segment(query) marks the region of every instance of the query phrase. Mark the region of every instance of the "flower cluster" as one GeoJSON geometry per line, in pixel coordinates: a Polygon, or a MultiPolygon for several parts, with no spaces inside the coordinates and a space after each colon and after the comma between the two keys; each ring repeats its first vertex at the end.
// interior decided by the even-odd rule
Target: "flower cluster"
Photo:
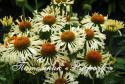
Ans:
{"type": "MultiPolygon", "coordinates": [[[[22,17],[15,22],[12,26],[8,35],[4,40],[4,45],[0,45],[0,53],[1,57],[0,60],[1,60],[10,64],[18,64],[23,63],[24,67],[24,71],[28,73],[34,74],[34,75],[40,72],[45,72],[46,74],[45,84],[77,84],[79,83],[75,80],[80,74],[90,78],[93,79],[94,77],[97,78],[103,78],[111,72],[113,71],[113,69],[112,65],[114,62],[112,55],[106,50],[105,49],[105,42],[106,38],[105,31],[116,32],[120,31],[120,29],[124,27],[123,23],[119,21],[108,19],[108,17],[98,13],[95,13],[91,15],[87,15],[80,21],[77,17],[72,11],[68,12],[66,10],[62,10],[59,5],[66,7],[66,6],[70,6],[75,2],[72,0],[54,0],[51,4],[41,11],[34,11],[33,16],[34,14],[33,18],[27,18],[23,19],[22,17]],[[32,69],[35,68],[39,68],[39,70],[32,69]],[[46,69],[48,70],[47,74],[46,72],[45,68],[46,69]],[[56,69],[51,69],[51,68],[55,68],[56,69]]],[[[3,19],[2,23],[6,25],[5,23],[8,23],[8,25],[12,25],[8,21],[3,19]]],[[[11,22],[11,17],[9,21],[10,22],[11,22]]]]}

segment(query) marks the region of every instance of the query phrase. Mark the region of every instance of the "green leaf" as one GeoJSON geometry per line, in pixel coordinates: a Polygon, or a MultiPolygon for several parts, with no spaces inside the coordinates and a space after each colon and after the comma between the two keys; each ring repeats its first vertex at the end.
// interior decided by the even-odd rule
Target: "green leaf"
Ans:
{"type": "Polygon", "coordinates": [[[0,81],[6,81],[6,78],[0,76],[0,81]]]}
{"type": "Polygon", "coordinates": [[[111,2],[113,3],[110,3],[108,9],[108,13],[109,15],[114,12],[116,11],[116,7],[115,2],[111,2]]]}
{"type": "Polygon", "coordinates": [[[113,65],[114,69],[118,70],[122,70],[125,71],[125,58],[123,58],[117,57],[116,59],[116,63],[113,65]]]}
{"type": "Polygon", "coordinates": [[[125,72],[125,65],[119,64],[117,64],[113,67],[116,69],[124,70],[125,72]]]}
{"type": "Polygon", "coordinates": [[[116,59],[118,64],[120,64],[125,65],[125,58],[123,58],[117,57],[116,59]]]}
{"type": "Polygon", "coordinates": [[[103,84],[123,84],[125,81],[124,80],[124,76],[121,75],[125,75],[125,72],[115,71],[113,72],[103,79],[103,84]]]}
{"type": "Polygon", "coordinates": [[[26,4],[25,7],[26,8],[31,12],[33,12],[33,9],[30,5],[26,4]]]}

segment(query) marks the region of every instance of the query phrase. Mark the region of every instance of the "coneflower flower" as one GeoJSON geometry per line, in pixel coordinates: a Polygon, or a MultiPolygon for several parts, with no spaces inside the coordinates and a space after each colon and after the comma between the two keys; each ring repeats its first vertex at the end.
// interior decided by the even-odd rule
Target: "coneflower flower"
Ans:
{"type": "Polygon", "coordinates": [[[80,68],[81,74],[82,74],[87,77],[90,77],[91,79],[95,77],[98,78],[103,78],[111,72],[112,72],[113,68],[111,65],[113,64],[113,60],[110,58],[112,58],[111,54],[95,50],[93,50],[89,51],[86,55],[82,54],[80,55],[79,53],[79,57],[82,56],[80,57],[84,59],[82,61],[81,59],[80,67],[81,65],[81,70],[80,68]]]}
{"type": "Polygon", "coordinates": [[[87,27],[93,27],[94,25],[94,27],[99,29],[101,32],[105,31],[105,27],[104,23],[107,19],[107,17],[102,15],[103,14],[96,13],[95,12],[92,16],[88,15],[85,16],[81,21],[82,24],[87,27]]]}
{"type": "Polygon", "coordinates": [[[59,31],[53,33],[51,37],[52,44],[53,43],[54,43],[59,51],[66,51],[70,53],[71,54],[72,54],[83,48],[85,39],[85,35],[84,31],[82,31],[79,27],[75,28],[77,27],[73,27],[68,30],[61,31],[57,32],[59,31]]]}

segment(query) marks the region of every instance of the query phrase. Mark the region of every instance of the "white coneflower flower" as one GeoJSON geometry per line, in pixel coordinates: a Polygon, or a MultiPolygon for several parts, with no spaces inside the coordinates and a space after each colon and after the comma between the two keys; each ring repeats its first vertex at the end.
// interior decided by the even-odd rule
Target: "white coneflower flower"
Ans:
{"type": "Polygon", "coordinates": [[[95,28],[97,27],[90,27],[92,28],[87,27],[85,28],[83,28],[85,32],[86,35],[84,49],[85,47],[86,52],[87,52],[93,49],[97,50],[100,49],[104,49],[104,45],[105,45],[104,41],[106,38],[107,37],[95,28]]]}
{"type": "Polygon", "coordinates": [[[81,56],[82,56],[83,60],[80,62],[82,62],[81,65],[81,74],[82,74],[87,77],[94,78],[94,77],[99,78],[104,78],[104,76],[108,75],[113,69],[111,66],[112,62],[111,58],[111,54],[97,51],[95,50],[93,50],[89,52],[85,55],[87,56],[85,56],[81,54],[82,55],[78,54],[81,56]]]}
{"type": "Polygon", "coordinates": [[[2,59],[6,62],[11,63],[9,64],[17,63],[17,62],[26,60],[28,56],[29,57],[32,56],[37,54],[37,53],[32,47],[32,39],[28,38],[30,37],[24,36],[15,36],[15,37],[7,47],[6,52],[3,53],[2,59]]]}
{"type": "Polygon", "coordinates": [[[123,28],[124,28],[124,23],[120,21],[109,19],[107,21],[106,20],[104,24],[105,26],[105,30],[113,32],[115,32],[123,28]]]}
{"type": "Polygon", "coordinates": [[[38,53],[38,55],[36,56],[39,61],[45,63],[46,67],[47,65],[52,66],[54,62],[54,60],[57,56],[58,55],[57,50],[55,44],[54,44],[50,42],[45,41],[41,41],[41,44],[40,42],[34,46],[37,48],[35,48],[38,53]]]}
{"type": "Polygon", "coordinates": [[[39,13],[35,13],[34,16],[33,21],[32,19],[33,29],[34,31],[38,32],[42,31],[40,32],[48,32],[52,30],[52,31],[55,30],[59,30],[65,25],[65,21],[63,17],[62,19],[62,16],[59,15],[59,10],[57,9],[54,10],[52,6],[48,6],[45,10],[44,8],[43,11],[39,13]]]}
{"type": "MultiPolygon", "coordinates": [[[[30,35],[31,33],[32,26],[31,19],[32,18],[26,19],[27,18],[23,19],[22,16],[20,16],[20,20],[18,19],[16,20],[17,24],[13,24],[10,32],[11,33],[19,35],[21,34],[26,35],[30,35]]],[[[32,31],[32,33],[33,33],[33,32],[32,31]]]]}
{"type": "Polygon", "coordinates": [[[99,28],[101,32],[105,30],[104,22],[107,20],[107,17],[105,17],[101,14],[97,13],[95,13],[91,16],[87,15],[81,20],[81,23],[85,26],[91,27],[94,26],[97,28],[99,28]],[[100,29],[100,27],[101,27],[101,28],[100,29]]]}
{"type": "Polygon", "coordinates": [[[52,74],[48,73],[47,72],[46,78],[47,78],[44,82],[44,84],[78,84],[77,80],[76,82],[75,80],[76,76],[73,74],[69,73],[69,72],[65,74],[62,72],[58,73],[50,73],[52,74]]]}
{"type": "Polygon", "coordinates": [[[71,27],[69,30],[61,31],[54,32],[51,37],[52,44],[53,42],[56,46],[58,50],[63,51],[67,51],[71,54],[74,53],[83,48],[85,39],[85,36],[84,31],[80,31],[82,30],[78,27],[71,27]]]}

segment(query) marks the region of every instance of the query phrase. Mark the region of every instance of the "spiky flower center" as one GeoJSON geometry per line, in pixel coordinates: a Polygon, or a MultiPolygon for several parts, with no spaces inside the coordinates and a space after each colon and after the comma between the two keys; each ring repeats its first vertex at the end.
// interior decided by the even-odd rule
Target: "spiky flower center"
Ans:
{"type": "Polygon", "coordinates": [[[63,78],[59,78],[55,80],[54,84],[68,84],[67,80],[63,78]]]}
{"type": "Polygon", "coordinates": [[[61,36],[61,40],[65,42],[70,42],[74,41],[75,37],[75,34],[71,31],[66,31],[62,33],[61,36]]]}
{"type": "Polygon", "coordinates": [[[41,52],[43,55],[52,55],[56,53],[55,45],[50,43],[46,43],[42,45],[41,52]]]}
{"type": "Polygon", "coordinates": [[[30,29],[31,27],[31,22],[25,21],[23,21],[19,23],[19,30],[23,32],[27,29],[30,29]]]}
{"type": "Polygon", "coordinates": [[[118,27],[117,26],[117,25],[112,23],[112,24],[107,25],[112,28],[118,27]]]}
{"type": "Polygon", "coordinates": [[[87,40],[91,40],[94,36],[94,31],[91,29],[87,29],[85,30],[86,34],[86,38],[87,40]]]}
{"type": "Polygon", "coordinates": [[[86,56],[86,58],[87,62],[93,65],[97,65],[100,64],[101,60],[102,62],[102,57],[99,51],[90,51],[86,56]]]}
{"type": "Polygon", "coordinates": [[[103,24],[104,22],[104,16],[103,15],[98,13],[94,13],[91,18],[91,21],[97,24],[103,24]]]}
{"type": "Polygon", "coordinates": [[[16,37],[14,40],[14,48],[19,49],[20,50],[25,49],[30,46],[30,41],[28,37],[23,36],[21,37],[16,37]]]}
{"type": "Polygon", "coordinates": [[[53,25],[56,21],[56,17],[52,15],[47,15],[43,17],[43,20],[44,24],[53,25]]]}

